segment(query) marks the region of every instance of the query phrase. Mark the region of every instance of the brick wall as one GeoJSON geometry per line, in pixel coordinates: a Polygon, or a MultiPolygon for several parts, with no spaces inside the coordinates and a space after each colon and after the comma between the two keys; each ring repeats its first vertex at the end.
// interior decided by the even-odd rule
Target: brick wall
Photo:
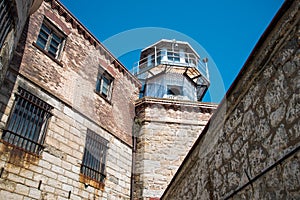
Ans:
{"type": "Polygon", "coordinates": [[[134,177],[135,199],[159,199],[165,189],[185,157],[187,153],[203,129],[216,107],[216,105],[205,103],[186,101],[159,99],[145,97],[137,102],[136,111],[137,114],[135,132],[136,142],[135,165],[134,177]]]}
{"type": "Polygon", "coordinates": [[[85,36],[79,33],[78,29],[73,27],[71,23],[66,22],[65,17],[61,16],[57,10],[53,10],[50,3],[43,3],[39,10],[30,17],[29,25],[27,34],[23,36],[26,40],[24,44],[19,45],[18,52],[14,59],[12,68],[38,85],[51,93],[96,122],[97,123],[114,134],[128,144],[131,145],[132,122],[134,115],[134,101],[138,96],[138,84],[137,80],[133,79],[131,74],[123,69],[118,68],[113,64],[114,58],[105,49],[100,46],[91,45],[89,40],[85,39],[85,36]],[[67,35],[66,42],[58,63],[46,55],[34,45],[37,39],[44,15],[55,25],[67,35]],[[97,78],[99,65],[108,71],[114,78],[111,104],[94,92],[97,78]]]}
{"type": "Polygon", "coordinates": [[[300,199],[299,167],[299,146],[300,142],[299,131],[300,104],[299,87],[300,74],[299,45],[299,0],[286,1],[260,40],[220,106],[205,129],[174,178],[162,198],[175,200],[188,199],[300,199]]]}

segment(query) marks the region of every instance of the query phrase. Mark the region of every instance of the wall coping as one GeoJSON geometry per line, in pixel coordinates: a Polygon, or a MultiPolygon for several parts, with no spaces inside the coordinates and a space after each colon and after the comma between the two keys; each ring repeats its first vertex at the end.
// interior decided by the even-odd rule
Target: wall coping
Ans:
{"type": "Polygon", "coordinates": [[[144,97],[140,99],[138,99],[135,103],[135,107],[138,108],[142,106],[150,105],[154,105],[154,104],[158,105],[162,105],[166,107],[170,107],[174,108],[179,107],[188,107],[201,108],[203,111],[211,113],[213,111],[217,109],[218,104],[213,103],[201,102],[184,100],[180,100],[161,98],[148,97],[144,97]]]}

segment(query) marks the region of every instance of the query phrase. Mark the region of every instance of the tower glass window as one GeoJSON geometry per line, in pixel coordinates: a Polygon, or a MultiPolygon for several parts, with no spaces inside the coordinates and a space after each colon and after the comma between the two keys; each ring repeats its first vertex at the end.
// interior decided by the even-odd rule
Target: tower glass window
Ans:
{"type": "Polygon", "coordinates": [[[178,62],[180,61],[179,53],[171,51],[167,52],[168,59],[169,61],[178,62]]]}
{"type": "Polygon", "coordinates": [[[92,131],[88,129],[87,131],[85,147],[84,154],[80,171],[83,175],[92,179],[96,181],[101,182],[103,183],[106,176],[105,173],[106,161],[107,147],[108,141],[99,135],[92,131]]]}
{"type": "Polygon", "coordinates": [[[2,140],[30,152],[34,153],[39,154],[43,148],[46,132],[46,128],[51,114],[50,112],[53,107],[48,104],[20,87],[16,95],[16,99],[9,118],[6,129],[3,131],[2,140]]]}
{"type": "Polygon", "coordinates": [[[167,88],[167,95],[182,95],[183,93],[182,89],[183,90],[182,86],[170,85],[168,85],[167,88]]]}
{"type": "Polygon", "coordinates": [[[65,35],[59,31],[57,27],[56,27],[52,24],[46,19],[44,19],[44,21],[41,27],[36,43],[39,47],[46,51],[52,57],[57,59],[58,58],[63,46],[65,35]]]}

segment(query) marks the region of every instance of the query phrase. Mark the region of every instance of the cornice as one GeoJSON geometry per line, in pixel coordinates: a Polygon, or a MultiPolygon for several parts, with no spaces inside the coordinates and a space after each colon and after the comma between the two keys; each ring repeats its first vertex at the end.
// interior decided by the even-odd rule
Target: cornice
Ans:
{"type": "Polygon", "coordinates": [[[153,105],[160,105],[166,108],[172,109],[176,110],[185,108],[186,109],[194,109],[201,110],[201,112],[206,113],[213,113],[217,108],[218,104],[210,103],[199,102],[183,100],[178,100],[159,98],[147,97],[143,97],[143,98],[136,101],[135,104],[136,109],[153,105]]]}

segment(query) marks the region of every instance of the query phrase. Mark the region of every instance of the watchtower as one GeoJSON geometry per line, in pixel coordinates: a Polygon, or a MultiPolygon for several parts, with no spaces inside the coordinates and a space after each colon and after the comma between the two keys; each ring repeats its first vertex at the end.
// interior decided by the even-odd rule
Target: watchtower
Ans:
{"type": "Polygon", "coordinates": [[[188,152],[202,131],[216,107],[214,104],[200,102],[205,94],[210,84],[207,63],[207,59],[201,59],[194,49],[187,42],[163,39],[147,47],[141,51],[140,59],[135,65],[133,69],[133,73],[142,83],[142,87],[140,91],[140,99],[135,102],[135,109],[136,113],[134,130],[133,135],[133,161],[134,159],[133,179],[134,199],[157,199],[161,196],[188,152]]]}
{"type": "Polygon", "coordinates": [[[140,97],[146,96],[150,97],[175,99],[182,100],[201,101],[207,90],[210,84],[209,79],[209,75],[207,63],[208,59],[207,58],[201,59],[195,50],[191,47],[189,43],[181,41],[163,39],[149,46],[142,50],[139,61],[135,65],[133,69],[134,75],[142,82],[143,86],[140,93],[140,97]]]}

